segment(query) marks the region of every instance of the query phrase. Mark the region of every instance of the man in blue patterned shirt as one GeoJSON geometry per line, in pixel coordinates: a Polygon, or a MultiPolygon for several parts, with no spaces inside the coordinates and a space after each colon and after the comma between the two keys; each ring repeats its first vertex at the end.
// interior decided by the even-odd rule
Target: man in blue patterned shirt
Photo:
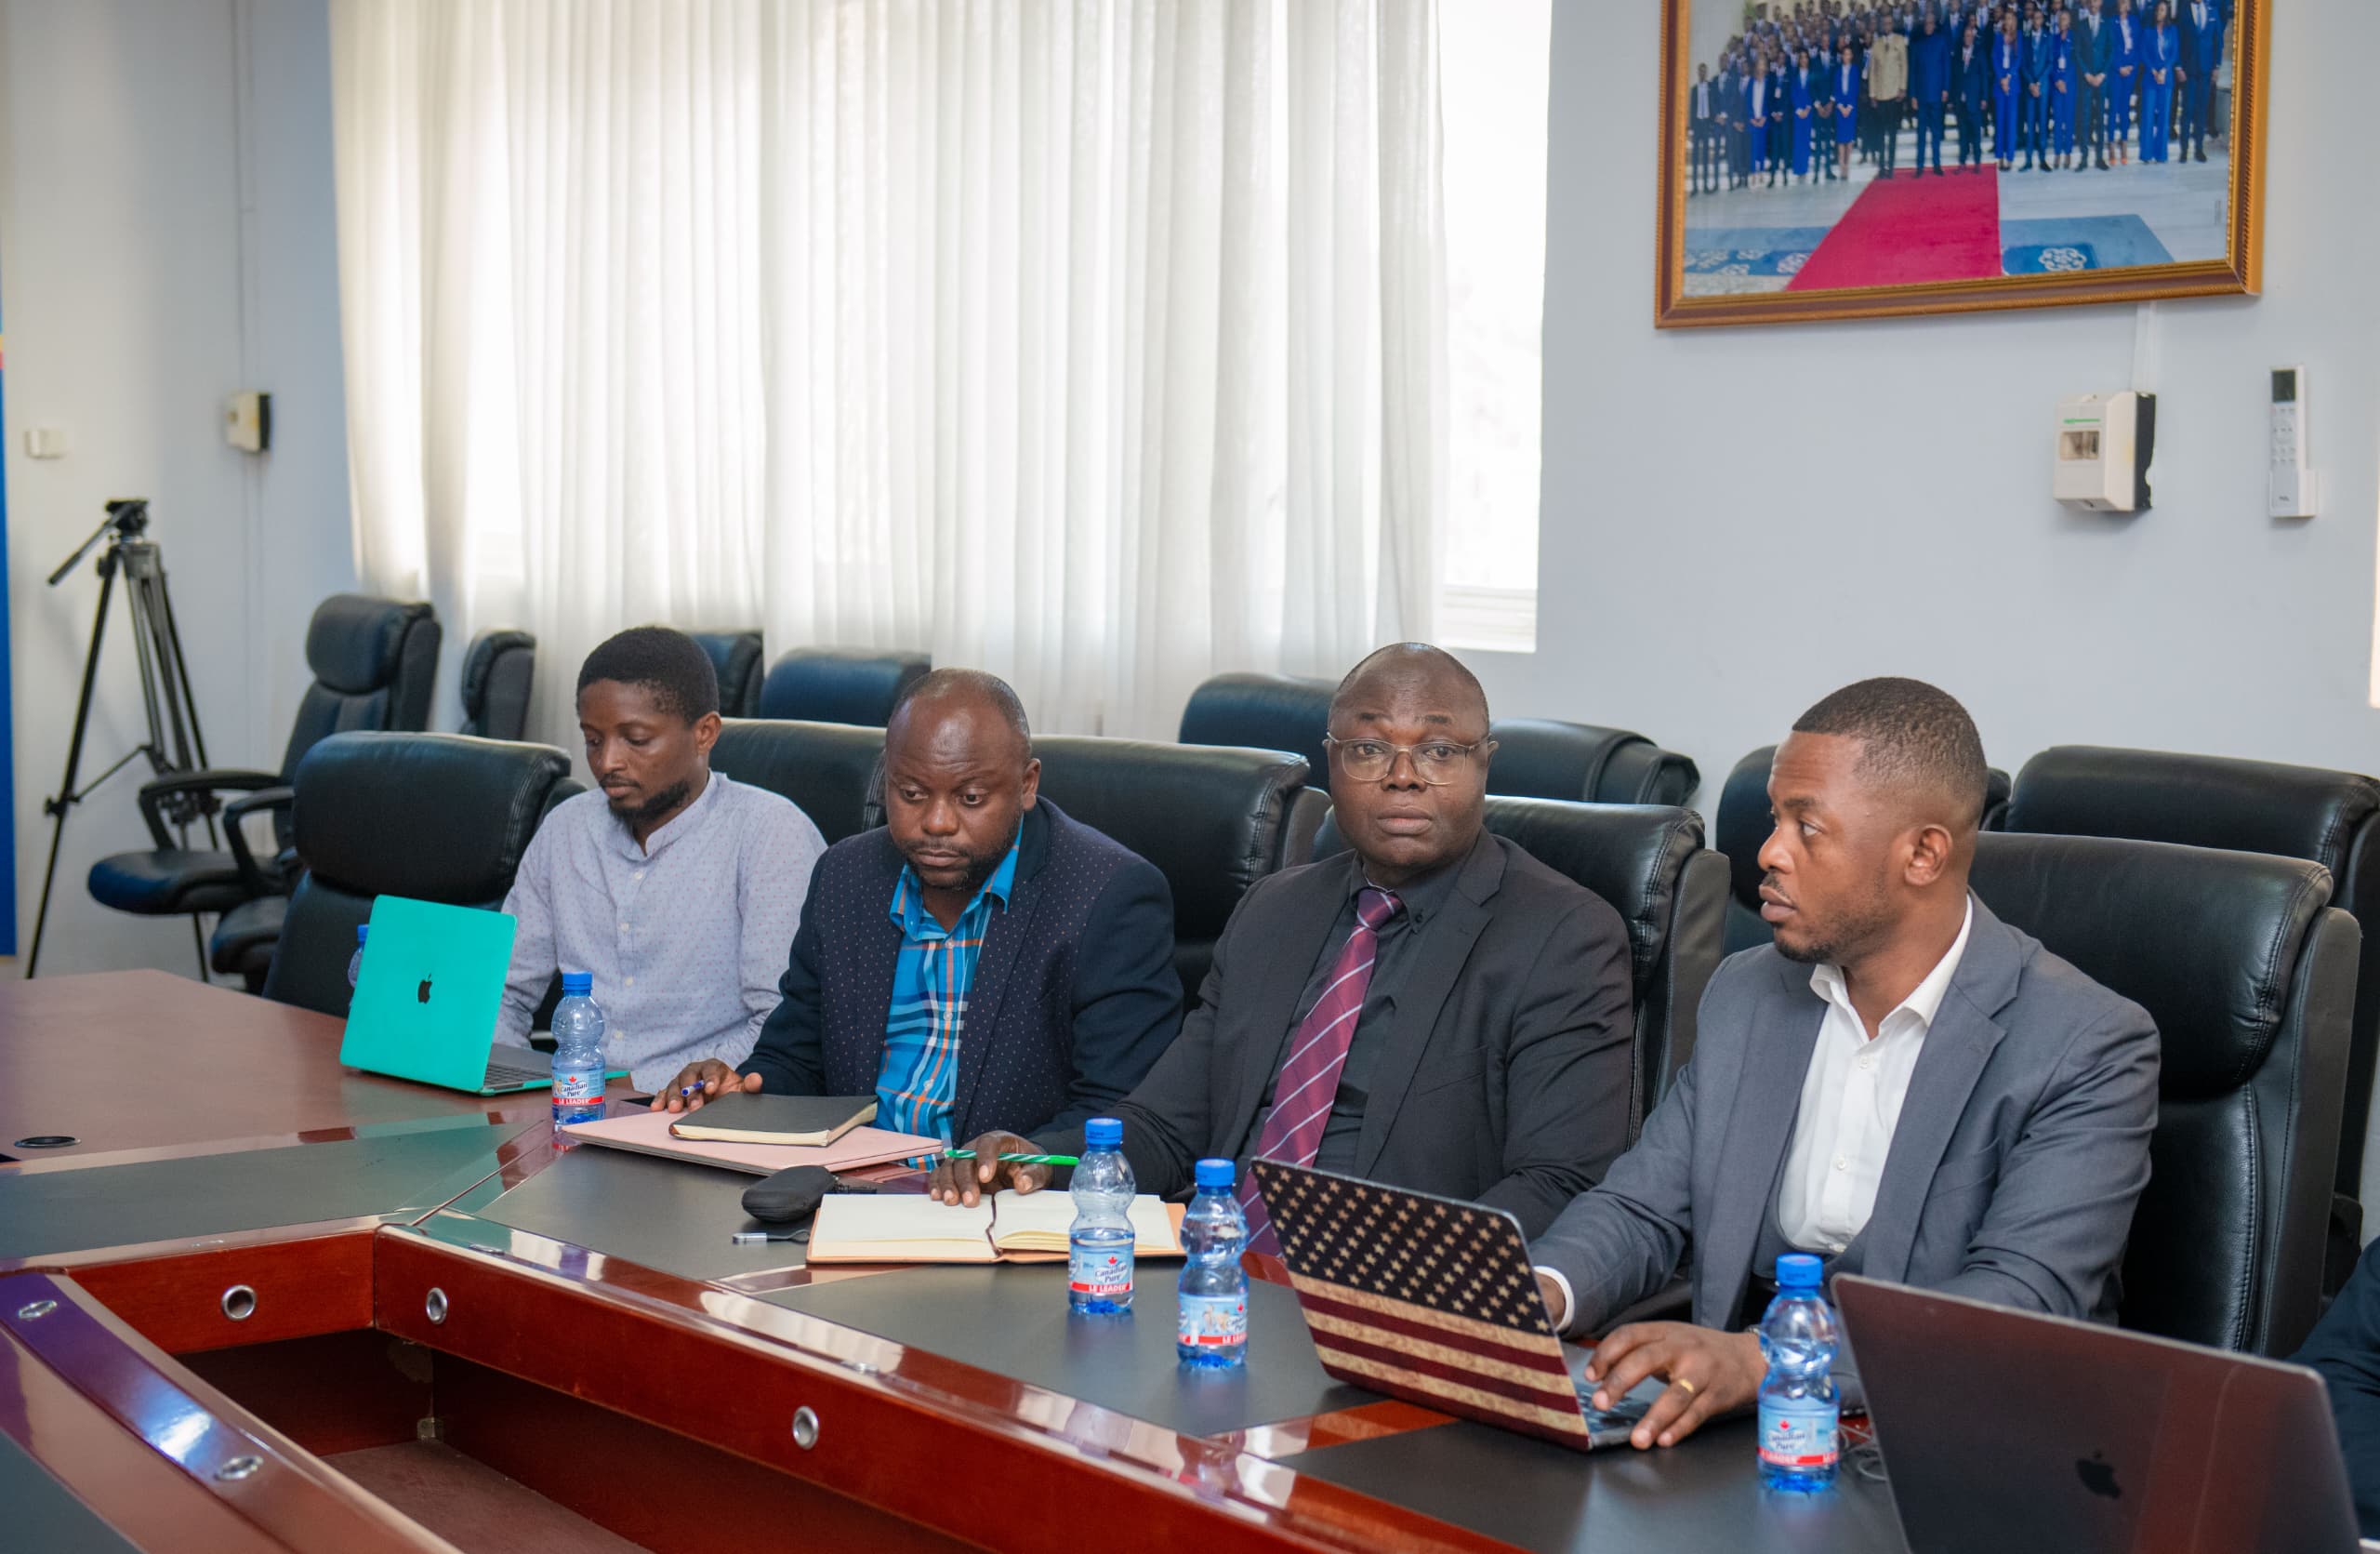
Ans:
{"type": "Polygon", "coordinates": [[[935,670],[908,691],[886,729],[884,827],[836,843],[817,863],[780,990],[784,997],[740,1070],[716,1059],[691,1064],[665,1089],[660,1105],[694,1107],[727,1091],[877,1096],[879,1126],[945,1139],[1080,1122],[1131,1090],[1177,1033],[1182,1012],[1169,886],[1148,862],[1042,799],[1025,712],[1010,686],[976,671],[935,670]]]}

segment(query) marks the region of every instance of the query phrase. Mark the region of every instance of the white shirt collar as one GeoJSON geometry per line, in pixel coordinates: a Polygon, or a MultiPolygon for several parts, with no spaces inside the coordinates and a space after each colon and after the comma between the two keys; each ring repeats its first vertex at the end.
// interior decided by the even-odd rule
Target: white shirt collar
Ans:
{"type": "MultiPolygon", "coordinates": [[[[1904,1028],[1913,1023],[1921,1032],[1930,1030],[1964,955],[1973,925],[1973,895],[1968,896],[1962,928],[1945,955],[1901,1003],[1877,1023],[1878,1037],[1887,1034],[1887,1026],[1904,1028]],[[1914,1017],[1912,1021],[1897,1018],[1905,1014],[1914,1017]]],[[[1825,1001],[1857,1011],[1850,1003],[1846,981],[1840,966],[1832,963],[1822,963],[1813,967],[1810,981],[1813,991],[1825,1001]]]]}

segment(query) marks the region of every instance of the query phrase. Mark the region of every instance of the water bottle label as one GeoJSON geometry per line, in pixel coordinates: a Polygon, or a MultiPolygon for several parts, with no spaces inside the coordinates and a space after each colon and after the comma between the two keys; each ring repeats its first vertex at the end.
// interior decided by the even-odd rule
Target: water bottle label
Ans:
{"type": "Polygon", "coordinates": [[[1133,1285],[1132,1250],[1129,1245],[1118,1249],[1086,1248],[1078,1245],[1070,1248],[1070,1291],[1076,1295],[1097,1299],[1120,1299],[1130,1295],[1133,1285]]]}
{"type": "Polygon", "coordinates": [[[1179,1297],[1178,1335],[1180,1345],[1223,1354],[1244,1348],[1249,1329],[1245,1295],[1205,1295],[1183,1294],[1179,1297]]]}
{"type": "Polygon", "coordinates": [[[591,1069],[556,1073],[552,1082],[552,1094],[557,1104],[566,1100],[582,1101],[600,1096],[603,1078],[600,1072],[591,1069]]]}
{"type": "Polygon", "coordinates": [[[1829,1469],[1837,1466],[1839,1452],[1839,1410],[1823,1405],[1784,1405],[1765,1400],[1759,1406],[1759,1454],[1763,1463],[1774,1468],[1805,1471],[1829,1469]]]}

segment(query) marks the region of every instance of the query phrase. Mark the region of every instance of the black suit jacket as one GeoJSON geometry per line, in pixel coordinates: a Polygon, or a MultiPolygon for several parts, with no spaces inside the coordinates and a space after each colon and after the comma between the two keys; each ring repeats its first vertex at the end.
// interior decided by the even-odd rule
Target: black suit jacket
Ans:
{"type": "MultiPolygon", "coordinates": [[[[954,1136],[961,1141],[995,1128],[1019,1133],[1079,1122],[1103,1110],[1142,1079],[1179,1029],[1181,997],[1169,886],[1153,865],[1043,799],[1025,814],[1011,899],[992,911],[968,994],[955,1092],[954,1136]]],[[[904,936],[889,910],[905,862],[886,829],[879,828],[835,843],[816,863],[781,988],[783,1001],[765,1024],[743,1072],[762,1075],[765,1093],[860,1096],[877,1091],[895,963],[904,936]]]]}
{"type": "Polygon", "coordinates": [[[2320,1372],[2326,1383],[2363,1538],[2380,1538],[2380,1242],[2366,1249],[2355,1269],[2293,1361],[2320,1372]]]}
{"type": "MultiPolygon", "coordinates": [[[[1633,1032],[1629,939],[1611,906],[1503,839],[1484,833],[1403,972],[1390,1028],[1372,1070],[1354,1174],[1395,1185],[1483,1202],[1514,1213],[1533,1237],[1627,1146],[1633,1032]]],[[[1169,1197],[1190,1188],[1197,1159],[1225,1152],[1244,1159],[1254,1144],[1252,1124],[1284,1054],[1302,992],[1354,883],[1358,860],[1352,852],[1260,880],[1240,901],[1219,941],[1198,1007],[1145,1080],[1115,1109],[1141,1190],[1169,1197]]],[[[1042,1141],[1054,1151],[1071,1152],[1080,1136],[1077,1128],[1052,1131],[1042,1141]]]]}

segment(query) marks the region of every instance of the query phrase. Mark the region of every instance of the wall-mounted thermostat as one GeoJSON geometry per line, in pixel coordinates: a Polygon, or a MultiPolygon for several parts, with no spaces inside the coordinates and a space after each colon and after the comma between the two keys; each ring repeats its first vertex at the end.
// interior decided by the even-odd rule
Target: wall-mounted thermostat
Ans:
{"type": "Polygon", "coordinates": [[[225,439],[231,447],[253,453],[259,453],[269,448],[271,433],[271,395],[263,392],[243,392],[232,395],[225,405],[225,439]]]}
{"type": "Polygon", "coordinates": [[[2275,518],[2307,518],[2317,515],[2317,479],[2308,467],[2306,406],[2307,383],[2303,367],[2274,368],[2271,373],[2268,448],[2268,516],[2275,518]]]}
{"type": "Polygon", "coordinates": [[[2127,391],[2109,395],[2084,395],[2058,402],[2052,494],[2063,504],[2082,511],[2122,512],[2146,511],[2152,505],[2147,472],[2153,458],[2156,395],[2127,391]]]}

